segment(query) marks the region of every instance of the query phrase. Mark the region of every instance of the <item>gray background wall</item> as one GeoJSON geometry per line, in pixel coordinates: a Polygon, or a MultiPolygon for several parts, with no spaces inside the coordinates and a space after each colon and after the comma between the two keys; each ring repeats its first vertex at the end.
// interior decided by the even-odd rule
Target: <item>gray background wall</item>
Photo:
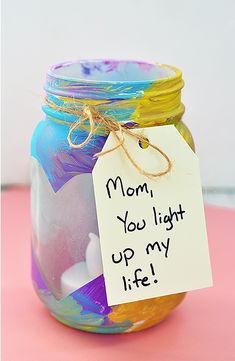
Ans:
{"type": "Polygon", "coordinates": [[[183,99],[187,109],[184,119],[193,133],[201,163],[202,180],[205,187],[227,188],[235,186],[234,148],[235,140],[234,90],[235,78],[234,72],[235,61],[235,2],[231,0],[176,0],[154,0],[121,0],[115,1],[105,0],[93,1],[69,0],[65,1],[57,0],[3,0],[3,171],[2,184],[29,183],[29,147],[31,134],[36,124],[43,116],[40,108],[43,97],[43,85],[46,71],[49,64],[67,60],[74,60],[78,58],[121,58],[154,60],[176,66],[182,69],[186,85],[183,91],[183,99]]]}

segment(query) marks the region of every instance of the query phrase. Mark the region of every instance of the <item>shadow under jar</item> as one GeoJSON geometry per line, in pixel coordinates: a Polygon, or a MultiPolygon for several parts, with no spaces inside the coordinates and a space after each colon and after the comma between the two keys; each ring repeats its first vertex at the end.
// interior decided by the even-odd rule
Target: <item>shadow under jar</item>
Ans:
{"type": "MultiPolygon", "coordinates": [[[[86,331],[104,333],[120,333],[136,331],[153,326],[163,320],[184,298],[185,293],[176,294],[108,307],[107,303],[100,251],[99,235],[92,178],[92,171],[97,159],[94,154],[101,151],[108,135],[104,127],[98,126],[91,140],[84,147],[77,149],[70,146],[67,137],[71,127],[80,118],[68,110],[72,109],[83,110],[86,105],[94,106],[98,112],[131,127],[149,127],[173,124],[193,150],[194,148],[193,138],[181,119],[185,109],[181,102],[181,90],[184,84],[180,70],[170,66],[137,61],[85,60],[54,65],[48,70],[45,88],[46,92],[46,102],[42,107],[46,115],[44,120],[39,123],[34,132],[31,146],[32,168],[31,205],[32,213],[32,277],[36,292],[55,318],[65,324],[86,331]]],[[[73,132],[73,142],[79,144],[85,140],[89,132],[89,124],[85,122],[83,126],[73,132]]]]}

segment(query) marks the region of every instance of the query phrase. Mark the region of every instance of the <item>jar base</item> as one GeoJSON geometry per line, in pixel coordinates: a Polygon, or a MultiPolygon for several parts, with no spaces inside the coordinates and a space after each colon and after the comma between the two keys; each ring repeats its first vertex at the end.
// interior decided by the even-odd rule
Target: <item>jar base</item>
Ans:
{"type": "Polygon", "coordinates": [[[88,332],[90,333],[109,334],[124,334],[123,327],[117,327],[93,326],[83,325],[79,323],[74,322],[70,320],[67,320],[51,312],[52,317],[56,319],[59,322],[66,326],[71,327],[80,331],[88,332]]]}
{"type": "MultiPolygon", "coordinates": [[[[152,317],[148,318],[143,321],[137,321],[127,327],[127,324],[121,322],[117,319],[115,325],[96,325],[82,324],[78,322],[72,320],[53,312],[50,313],[56,320],[65,325],[82,331],[94,333],[109,334],[119,334],[136,332],[141,331],[145,329],[153,327],[157,325],[163,321],[170,315],[172,310],[184,299],[186,293],[179,293],[181,294],[176,294],[154,299],[159,303],[158,299],[162,301],[158,310],[156,310],[152,317]]],[[[143,300],[138,302],[144,302],[143,300]]],[[[117,305],[113,307],[118,307],[117,305]]],[[[114,314],[115,316],[115,309],[114,314]]]]}

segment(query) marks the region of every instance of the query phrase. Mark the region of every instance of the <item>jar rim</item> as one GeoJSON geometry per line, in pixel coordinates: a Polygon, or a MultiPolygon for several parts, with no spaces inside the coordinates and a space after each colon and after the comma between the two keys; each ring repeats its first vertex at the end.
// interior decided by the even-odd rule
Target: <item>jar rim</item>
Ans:
{"type": "Polygon", "coordinates": [[[95,106],[97,110],[103,114],[116,119],[121,122],[130,119],[141,119],[146,123],[152,121],[158,117],[160,122],[164,122],[168,119],[173,119],[181,117],[184,111],[184,107],[181,101],[181,90],[184,86],[181,71],[174,67],[157,63],[128,60],[104,60],[82,60],[65,62],[53,65],[48,70],[45,87],[47,104],[42,108],[48,115],[55,116],[61,116],[65,119],[77,118],[77,115],[70,112],[66,112],[66,108],[76,108],[76,111],[83,109],[85,105],[95,106]],[[74,78],[74,69],[77,72],[74,78]]]}
{"type": "Polygon", "coordinates": [[[146,84],[154,82],[165,82],[168,80],[173,80],[181,77],[182,73],[178,68],[169,65],[156,62],[133,60],[96,59],[90,59],[86,60],[80,59],[82,60],[67,61],[51,65],[47,71],[47,75],[59,80],[90,83],[91,84],[97,83],[102,84],[131,84],[135,85],[142,84],[146,84]],[[140,71],[137,78],[129,79],[125,74],[121,75],[123,79],[109,79],[109,75],[114,71],[116,71],[118,66],[122,66],[122,71],[126,67],[132,68],[139,68],[140,71]],[[73,75],[71,68],[75,67],[80,66],[81,75],[73,75]],[[96,77],[99,71],[102,75],[106,70],[106,79],[96,77]],[[147,79],[141,79],[142,75],[146,77],[147,75],[147,79]],[[96,74],[91,75],[91,71],[96,74]],[[104,68],[101,68],[102,64],[104,68]]]}

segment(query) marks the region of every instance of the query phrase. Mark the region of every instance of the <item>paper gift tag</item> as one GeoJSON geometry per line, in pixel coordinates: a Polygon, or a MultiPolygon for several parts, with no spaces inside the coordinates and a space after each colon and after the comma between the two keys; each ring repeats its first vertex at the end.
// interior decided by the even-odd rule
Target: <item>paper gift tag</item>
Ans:
{"type": "MultiPolygon", "coordinates": [[[[156,127],[132,130],[142,134],[153,144],[162,149],[168,156],[172,163],[172,170],[167,174],[152,180],[140,174],[130,162],[121,147],[103,156],[99,157],[93,171],[93,178],[105,282],[108,302],[109,306],[211,286],[212,282],[200,178],[199,163],[197,157],[173,125],[156,127]]],[[[131,156],[142,169],[149,172],[157,172],[166,168],[167,163],[161,154],[149,146],[144,149],[140,147],[138,140],[125,134],[125,145],[131,156]]],[[[116,145],[116,139],[111,133],[104,146],[103,151],[116,145]]]]}

